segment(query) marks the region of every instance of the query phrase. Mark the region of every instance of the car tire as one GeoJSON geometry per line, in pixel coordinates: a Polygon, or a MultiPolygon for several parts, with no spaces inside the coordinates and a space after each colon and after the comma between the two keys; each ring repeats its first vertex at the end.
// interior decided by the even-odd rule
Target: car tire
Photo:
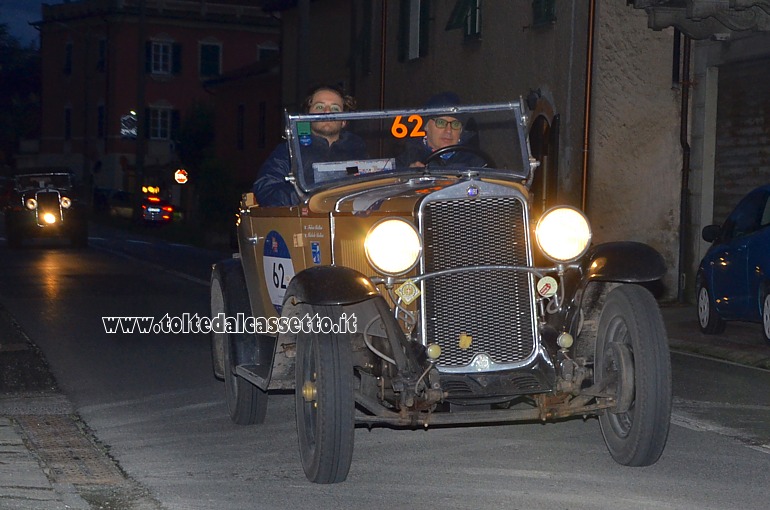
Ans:
{"type": "MultiPolygon", "coordinates": [[[[227,406],[231,420],[235,423],[241,425],[260,424],[264,422],[267,410],[268,394],[250,382],[236,374],[235,346],[239,336],[246,333],[225,333],[212,331],[212,346],[222,346],[223,370],[227,406]]],[[[226,317],[234,317],[238,312],[249,313],[248,296],[242,271],[239,267],[239,278],[228,278],[228,285],[224,285],[222,275],[216,270],[212,273],[211,288],[211,309],[212,317],[217,317],[221,312],[226,317]]]]}
{"type": "Polygon", "coordinates": [[[669,429],[672,403],[672,381],[669,350],[665,328],[657,303],[651,293],[641,286],[625,284],[615,288],[608,294],[600,315],[595,352],[595,382],[599,384],[606,382],[609,386],[603,391],[613,393],[615,406],[606,410],[599,418],[601,430],[607,447],[614,460],[625,466],[646,466],[655,463],[661,455],[666,443],[669,429]]]}
{"type": "Polygon", "coordinates": [[[770,290],[766,289],[764,295],[762,303],[762,327],[763,337],[766,343],[770,345],[770,290]]]}
{"type": "Polygon", "coordinates": [[[697,279],[696,291],[697,303],[696,310],[700,329],[703,334],[719,334],[725,331],[726,322],[716,311],[713,297],[710,290],[701,277],[697,279]]]}
{"type": "MultiPolygon", "coordinates": [[[[345,334],[314,332],[300,332],[297,336],[295,409],[301,461],[306,475],[311,482],[325,484],[342,482],[346,479],[351,465],[354,440],[355,420],[355,407],[353,393],[353,375],[352,352],[349,336],[345,334]]],[[[303,309],[302,316],[306,313],[324,318],[329,317],[337,325],[340,314],[340,307],[328,306],[303,309]]]]}

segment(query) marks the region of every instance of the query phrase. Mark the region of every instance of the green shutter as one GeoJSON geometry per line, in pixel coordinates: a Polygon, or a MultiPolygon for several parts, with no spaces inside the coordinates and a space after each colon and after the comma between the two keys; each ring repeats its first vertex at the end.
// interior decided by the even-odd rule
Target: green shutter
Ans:
{"type": "Polygon", "coordinates": [[[407,61],[409,37],[409,0],[400,0],[399,20],[398,39],[398,61],[403,62],[407,61]]]}
{"type": "Polygon", "coordinates": [[[537,27],[550,25],[556,23],[555,0],[533,0],[532,4],[533,16],[533,26],[537,27]]]}
{"type": "Polygon", "coordinates": [[[445,27],[445,31],[457,29],[464,29],[466,25],[466,20],[469,15],[471,8],[475,8],[475,0],[457,0],[447,23],[445,27]]]}
{"type": "Polygon", "coordinates": [[[419,54],[420,57],[424,57],[428,55],[430,22],[430,0],[422,0],[420,7],[420,15],[419,38],[420,43],[419,54]]]}

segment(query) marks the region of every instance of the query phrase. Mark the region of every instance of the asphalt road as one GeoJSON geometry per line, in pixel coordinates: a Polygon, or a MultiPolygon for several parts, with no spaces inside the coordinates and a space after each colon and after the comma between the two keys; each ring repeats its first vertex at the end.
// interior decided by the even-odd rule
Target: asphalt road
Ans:
{"type": "Polygon", "coordinates": [[[615,463],[606,451],[596,419],[574,419],[560,423],[441,428],[425,430],[357,429],[353,463],[348,481],[330,487],[308,483],[299,464],[291,394],[271,394],[266,424],[256,427],[238,427],[228,420],[222,383],[212,377],[208,337],[202,334],[106,334],[102,316],[177,316],[208,313],[208,290],[205,283],[210,254],[179,247],[104,238],[92,240],[92,249],[78,250],[56,243],[39,243],[18,251],[10,251],[0,242],[0,302],[45,354],[60,389],[67,397],[87,430],[131,480],[147,491],[145,498],[123,499],[126,508],[207,509],[472,508],[659,509],[765,509],[770,481],[770,372],[678,354],[672,355],[675,388],[674,417],[667,447],[658,464],[644,468],[626,468],[615,463]],[[191,264],[197,269],[192,275],[185,268],[191,264]]]}

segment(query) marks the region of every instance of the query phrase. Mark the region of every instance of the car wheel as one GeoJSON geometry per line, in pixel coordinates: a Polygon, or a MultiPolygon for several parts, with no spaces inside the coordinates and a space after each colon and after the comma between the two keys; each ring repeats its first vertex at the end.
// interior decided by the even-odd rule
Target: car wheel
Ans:
{"type": "Polygon", "coordinates": [[[609,293],[600,315],[595,354],[595,382],[607,385],[605,391],[614,395],[615,406],[606,410],[599,420],[606,445],[611,455],[618,463],[629,466],[646,466],[656,462],[664,449],[669,429],[672,401],[672,391],[670,357],[665,328],[657,303],[649,291],[638,285],[620,285],[609,293]]]}
{"type": "MultiPolygon", "coordinates": [[[[353,367],[350,340],[347,334],[336,334],[332,332],[301,332],[297,336],[295,408],[300,455],[305,474],[310,481],[317,483],[336,483],[344,481],[347,477],[352,459],[355,421],[355,410],[353,394],[353,367]]],[[[310,307],[310,316],[329,317],[336,324],[340,314],[339,307],[310,307]]]]}
{"type": "MultiPolygon", "coordinates": [[[[232,421],[240,425],[260,424],[264,422],[267,408],[268,394],[235,373],[236,361],[234,351],[238,334],[234,333],[218,333],[212,332],[212,344],[215,349],[220,345],[223,362],[222,371],[224,378],[227,407],[232,421]]],[[[212,317],[216,317],[219,313],[223,313],[225,317],[234,317],[238,313],[248,309],[248,298],[245,282],[237,278],[230,279],[230,285],[225,288],[221,274],[217,270],[212,274],[211,289],[211,309],[212,317]]]]}
{"type": "Polygon", "coordinates": [[[762,310],[762,322],[763,336],[766,343],[770,344],[770,290],[766,290],[763,301],[762,310]]]}
{"type": "Polygon", "coordinates": [[[710,291],[701,278],[698,278],[698,283],[696,288],[697,302],[697,309],[698,321],[701,332],[705,334],[717,334],[722,333],[725,329],[726,323],[716,311],[714,305],[714,301],[710,291]]]}

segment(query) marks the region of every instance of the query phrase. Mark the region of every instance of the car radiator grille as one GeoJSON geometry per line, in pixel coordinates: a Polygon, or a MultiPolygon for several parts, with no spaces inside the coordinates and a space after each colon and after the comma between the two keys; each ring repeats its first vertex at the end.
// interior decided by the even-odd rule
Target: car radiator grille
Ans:
{"type": "MultiPolygon", "coordinates": [[[[463,272],[426,279],[424,289],[424,300],[427,341],[439,344],[442,351],[438,367],[459,367],[469,364],[477,353],[486,353],[495,363],[517,363],[529,357],[534,349],[532,284],[528,273],[514,271],[484,270],[463,272]],[[472,338],[470,348],[461,348],[459,340],[461,332],[472,338]]],[[[444,200],[427,202],[424,207],[423,225],[425,272],[479,265],[527,265],[527,224],[524,205],[519,198],[509,197],[466,200],[444,200]]]]}

